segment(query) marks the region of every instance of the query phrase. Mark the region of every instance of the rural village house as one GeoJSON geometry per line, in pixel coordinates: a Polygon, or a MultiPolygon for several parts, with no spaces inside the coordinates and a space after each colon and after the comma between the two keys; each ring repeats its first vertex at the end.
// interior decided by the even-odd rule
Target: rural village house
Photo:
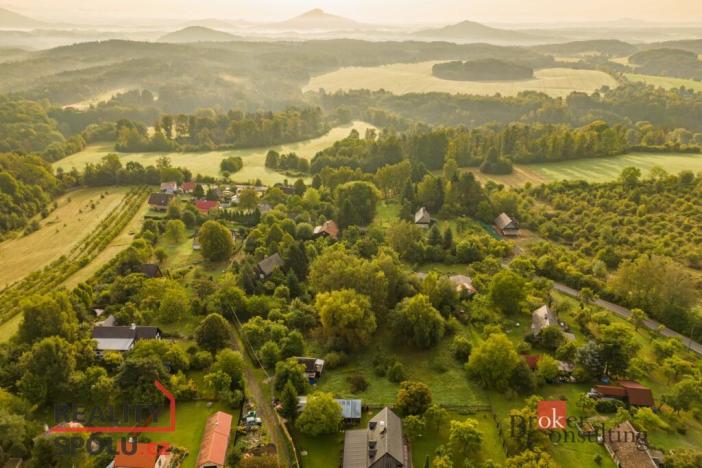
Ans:
{"type": "Polygon", "coordinates": [[[160,184],[160,191],[169,194],[175,194],[178,189],[178,187],[177,182],[173,181],[169,181],[171,182],[164,182],[160,184]]]}
{"type": "MultiPolygon", "coordinates": [[[[362,400],[358,399],[334,399],[341,406],[343,419],[345,423],[354,424],[359,423],[362,417],[362,400]]],[[[298,412],[301,412],[305,407],[307,403],[307,396],[298,396],[298,412]]]]}
{"type": "Polygon", "coordinates": [[[313,236],[318,237],[326,236],[335,240],[338,239],[339,232],[339,228],[336,222],[332,220],[328,220],[321,225],[316,226],[313,231],[313,236]]]}
{"type": "Polygon", "coordinates": [[[494,223],[499,233],[504,236],[513,237],[519,235],[519,223],[514,219],[505,213],[501,213],[495,220],[494,223]]]}
{"type": "Polygon", "coordinates": [[[295,357],[298,363],[305,365],[305,374],[309,380],[310,384],[316,383],[321,377],[324,367],[325,361],[322,359],[310,357],[295,357]]]}
{"type": "Polygon", "coordinates": [[[257,266],[259,271],[260,277],[262,279],[268,276],[273,273],[276,269],[283,266],[284,262],[278,253],[276,253],[260,261],[257,266]]]}
{"type": "Polygon", "coordinates": [[[148,203],[149,207],[154,210],[159,211],[166,211],[171,201],[174,197],[174,194],[162,193],[153,193],[149,196],[148,203]]]}
{"type": "Polygon", "coordinates": [[[209,213],[211,210],[219,208],[219,202],[215,200],[207,200],[201,199],[194,202],[195,207],[197,208],[199,212],[205,215],[209,213]]]}
{"type": "Polygon", "coordinates": [[[128,326],[94,326],[92,333],[92,339],[97,342],[97,352],[114,351],[125,352],[131,350],[137,341],[145,339],[160,339],[161,333],[157,327],[149,326],[138,326],[134,324],[128,326]]]}
{"type": "Polygon", "coordinates": [[[226,455],[229,444],[232,425],[232,415],[220,411],[210,416],[207,421],[199,451],[196,466],[199,468],[224,468],[226,461],[226,455]]]}
{"type": "Polygon", "coordinates": [[[626,380],[622,380],[616,385],[596,385],[590,393],[594,396],[619,399],[632,406],[637,406],[654,407],[654,401],[651,389],[642,385],[636,381],[626,380]]]}
{"type": "Polygon", "coordinates": [[[385,407],[369,421],[367,428],[346,431],[345,435],[343,459],[343,468],[398,468],[411,466],[411,458],[408,447],[405,442],[402,429],[402,421],[393,411],[385,407]]]}
{"type": "Polygon", "coordinates": [[[625,421],[604,434],[604,445],[616,465],[620,468],[655,468],[658,466],[645,443],[641,438],[638,432],[629,421],[625,421]]]}
{"type": "Polygon", "coordinates": [[[161,271],[159,266],[155,264],[142,264],[140,267],[139,272],[148,278],[152,279],[155,278],[159,278],[163,277],[162,271],[161,271]]]}
{"type": "Polygon", "coordinates": [[[180,187],[181,191],[184,193],[192,193],[195,189],[197,185],[196,182],[192,181],[187,181],[189,182],[183,182],[180,187]]]}
{"type": "MultiPolygon", "coordinates": [[[[167,453],[161,454],[161,447],[146,443],[137,443],[136,452],[132,454],[126,453],[122,453],[121,448],[122,443],[117,443],[117,453],[113,461],[107,468],[165,468],[169,466],[171,454],[167,453]]],[[[130,442],[126,447],[129,452],[133,449],[130,442]]]]}
{"type": "Polygon", "coordinates": [[[415,214],[414,220],[416,225],[420,227],[427,228],[431,225],[432,221],[431,216],[429,212],[425,207],[421,207],[415,214]]]}

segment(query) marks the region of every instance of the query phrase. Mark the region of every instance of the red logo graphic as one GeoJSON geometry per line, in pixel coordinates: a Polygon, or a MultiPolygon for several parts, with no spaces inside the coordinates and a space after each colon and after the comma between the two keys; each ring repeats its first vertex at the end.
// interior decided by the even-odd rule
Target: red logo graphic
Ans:
{"type": "Polygon", "coordinates": [[[94,426],[82,427],[56,426],[50,430],[53,433],[122,433],[126,432],[133,433],[140,433],[147,432],[151,433],[160,432],[174,432],[176,428],[176,404],[174,396],[158,381],[153,381],[156,387],[169,401],[169,412],[170,422],[169,426],[158,426],[154,427],[144,426],[127,427],[121,426],[94,426]]]}
{"type": "Polygon", "coordinates": [[[544,430],[562,430],[566,429],[567,420],[566,409],[566,402],[559,400],[554,401],[544,400],[538,402],[537,409],[537,424],[539,429],[544,430]]]}

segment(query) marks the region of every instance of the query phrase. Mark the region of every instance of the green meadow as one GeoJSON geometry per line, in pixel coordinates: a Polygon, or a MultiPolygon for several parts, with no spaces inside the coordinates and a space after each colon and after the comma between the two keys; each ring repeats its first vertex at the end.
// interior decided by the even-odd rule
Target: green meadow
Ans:
{"type": "Polygon", "coordinates": [[[299,156],[310,159],[318,152],[332,145],[335,141],[345,138],[354,128],[363,136],[366,130],[374,127],[366,122],[355,121],[350,124],[336,127],[320,137],[303,141],[281,145],[226,151],[196,152],[174,152],[120,153],[115,151],[112,144],[101,144],[91,145],[79,153],[74,154],[54,163],[54,167],[68,171],[74,168],[82,170],[86,164],[99,162],[102,157],[110,153],[114,153],[118,155],[123,164],[132,161],[138,162],[143,165],[155,165],[160,157],[165,156],[169,157],[173,166],[184,167],[188,168],[194,175],[199,174],[206,176],[221,177],[220,168],[220,163],[224,158],[233,157],[242,157],[244,165],[243,169],[231,176],[231,180],[245,182],[259,179],[265,184],[273,184],[291,178],[282,173],[265,168],[265,157],[268,151],[272,149],[281,153],[295,152],[299,156]]]}

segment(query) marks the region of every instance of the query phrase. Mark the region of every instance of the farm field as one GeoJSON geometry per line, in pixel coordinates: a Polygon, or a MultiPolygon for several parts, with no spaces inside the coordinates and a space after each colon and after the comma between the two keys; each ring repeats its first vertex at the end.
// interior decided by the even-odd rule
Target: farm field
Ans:
{"type": "Polygon", "coordinates": [[[484,182],[490,180],[510,186],[521,186],[528,182],[535,184],[546,183],[561,180],[572,180],[579,179],[591,182],[604,182],[616,179],[624,168],[632,166],[640,168],[645,176],[652,167],[660,166],[673,175],[685,170],[697,172],[702,171],[702,155],[666,153],[662,154],[640,153],[632,153],[623,155],[604,158],[575,160],[549,163],[543,163],[524,165],[515,165],[513,174],[505,175],[489,175],[483,174],[476,168],[467,169],[475,174],[478,179],[484,182]]]}
{"type": "Polygon", "coordinates": [[[165,156],[169,157],[173,166],[186,167],[194,174],[200,174],[206,176],[221,177],[220,168],[221,160],[228,157],[242,157],[244,165],[243,169],[231,176],[232,181],[246,182],[259,179],[265,184],[274,184],[290,177],[284,174],[265,168],[265,157],[267,152],[272,149],[281,153],[295,152],[299,156],[310,159],[318,152],[332,145],[336,141],[344,138],[355,128],[362,136],[368,128],[374,128],[371,124],[359,121],[355,121],[350,124],[336,127],[321,137],[294,143],[274,146],[226,151],[196,152],[187,153],[181,152],[164,153],[160,152],[142,153],[118,153],[114,151],[112,144],[91,145],[82,151],[54,163],[54,168],[61,168],[68,171],[73,168],[82,170],[87,162],[98,163],[102,157],[110,153],[118,154],[122,162],[136,161],[144,165],[155,165],[159,158],[165,156]]]}
{"type": "Polygon", "coordinates": [[[68,278],[64,284],[68,288],[73,288],[82,282],[86,281],[102,267],[119,253],[130,245],[133,239],[135,234],[139,232],[144,221],[144,216],[148,210],[148,205],[145,201],[140,209],[135,215],[129,223],[116,238],[111,241],[105,249],[101,252],[87,265],[72,276],[68,278]]]}
{"type": "Polygon", "coordinates": [[[0,289],[23,278],[30,273],[40,269],[54,260],[69,253],[74,246],[95,229],[106,216],[120,204],[130,187],[102,187],[82,189],[68,193],[57,200],[58,208],[50,213],[46,219],[40,221],[40,229],[26,236],[0,242],[0,256],[4,268],[0,272],[0,289]],[[94,202],[94,209],[90,206],[94,202]]]}
{"type": "Polygon", "coordinates": [[[702,92],[702,82],[689,79],[685,79],[669,77],[639,74],[625,73],[624,75],[628,80],[636,82],[643,82],[649,85],[670,89],[684,87],[695,91],[702,92]]]}
{"type": "Polygon", "coordinates": [[[402,63],[371,67],[345,67],[329,73],[313,77],[303,90],[314,91],[323,88],[328,92],[351,89],[387,90],[396,94],[438,92],[485,95],[493,95],[497,93],[506,96],[513,96],[522,91],[531,90],[540,91],[555,97],[565,97],[573,91],[592,92],[605,85],[614,87],[618,84],[612,76],[600,71],[556,68],[536,70],[534,79],[511,81],[456,81],[439,79],[432,75],[432,67],[437,61],[415,63],[402,63]]]}

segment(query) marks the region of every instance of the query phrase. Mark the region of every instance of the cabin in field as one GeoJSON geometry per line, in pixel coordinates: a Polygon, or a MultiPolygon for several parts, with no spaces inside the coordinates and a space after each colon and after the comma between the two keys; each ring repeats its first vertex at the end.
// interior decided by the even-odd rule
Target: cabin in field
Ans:
{"type": "Polygon", "coordinates": [[[313,231],[313,237],[328,237],[337,240],[339,233],[339,228],[336,222],[332,220],[328,220],[321,225],[316,226],[313,231]]]}
{"type": "Polygon", "coordinates": [[[401,418],[386,406],[368,422],[368,426],[363,429],[345,431],[344,449],[342,467],[347,468],[396,468],[411,467],[411,456],[409,447],[406,443],[403,435],[401,418]]]}
{"type": "Polygon", "coordinates": [[[659,466],[654,459],[647,445],[646,440],[633,426],[629,421],[625,421],[604,434],[603,441],[605,447],[615,464],[619,468],[655,468],[659,466]]]}
{"type": "Polygon", "coordinates": [[[594,387],[592,393],[601,397],[610,398],[615,398],[621,400],[631,406],[654,407],[654,401],[651,389],[642,385],[635,381],[627,380],[623,380],[614,385],[598,385],[594,387]]]}
{"type": "Polygon", "coordinates": [[[427,228],[431,225],[432,221],[431,216],[429,212],[425,207],[421,207],[415,214],[414,220],[416,225],[423,228],[427,228]]]}
{"type": "Polygon", "coordinates": [[[505,213],[501,213],[494,221],[496,227],[499,233],[507,237],[514,237],[519,235],[519,224],[516,220],[505,213]]]}
{"type": "Polygon", "coordinates": [[[282,267],[285,263],[278,253],[276,253],[260,261],[257,266],[259,271],[259,277],[263,279],[269,276],[278,268],[282,267]]]}
{"type": "Polygon", "coordinates": [[[174,197],[174,194],[162,193],[154,193],[149,196],[148,203],[150,208],[156,211],[166,211],[171,201],[174,197]]]}
{"type": "Polygon", "coordinates": [[[98,343],[96,348],[98,352],[113,351],[123,352],[130,351],[138,341],[148,339],[161,339],[161,332],[157,327],[149,326],[139,326],[133,324],[129,326],[94,326],[92,333],[92,339],[98,343]]]}
{"type": "Polygon", "coordinates": [[[311,384],[316,383],[321,377],[324,367],[325,361],[322,359],[311,357],[295,357],[298,363],[305,365],[305,374],[311,384]]]}
{"type": "Polygon", "coordinates": [[[196,464],[197,468],[224,468],[226,464],[226,455],[229,444],[232,427],[232,415],[219,411],[208,418],[201,443],[196,464]]]}

